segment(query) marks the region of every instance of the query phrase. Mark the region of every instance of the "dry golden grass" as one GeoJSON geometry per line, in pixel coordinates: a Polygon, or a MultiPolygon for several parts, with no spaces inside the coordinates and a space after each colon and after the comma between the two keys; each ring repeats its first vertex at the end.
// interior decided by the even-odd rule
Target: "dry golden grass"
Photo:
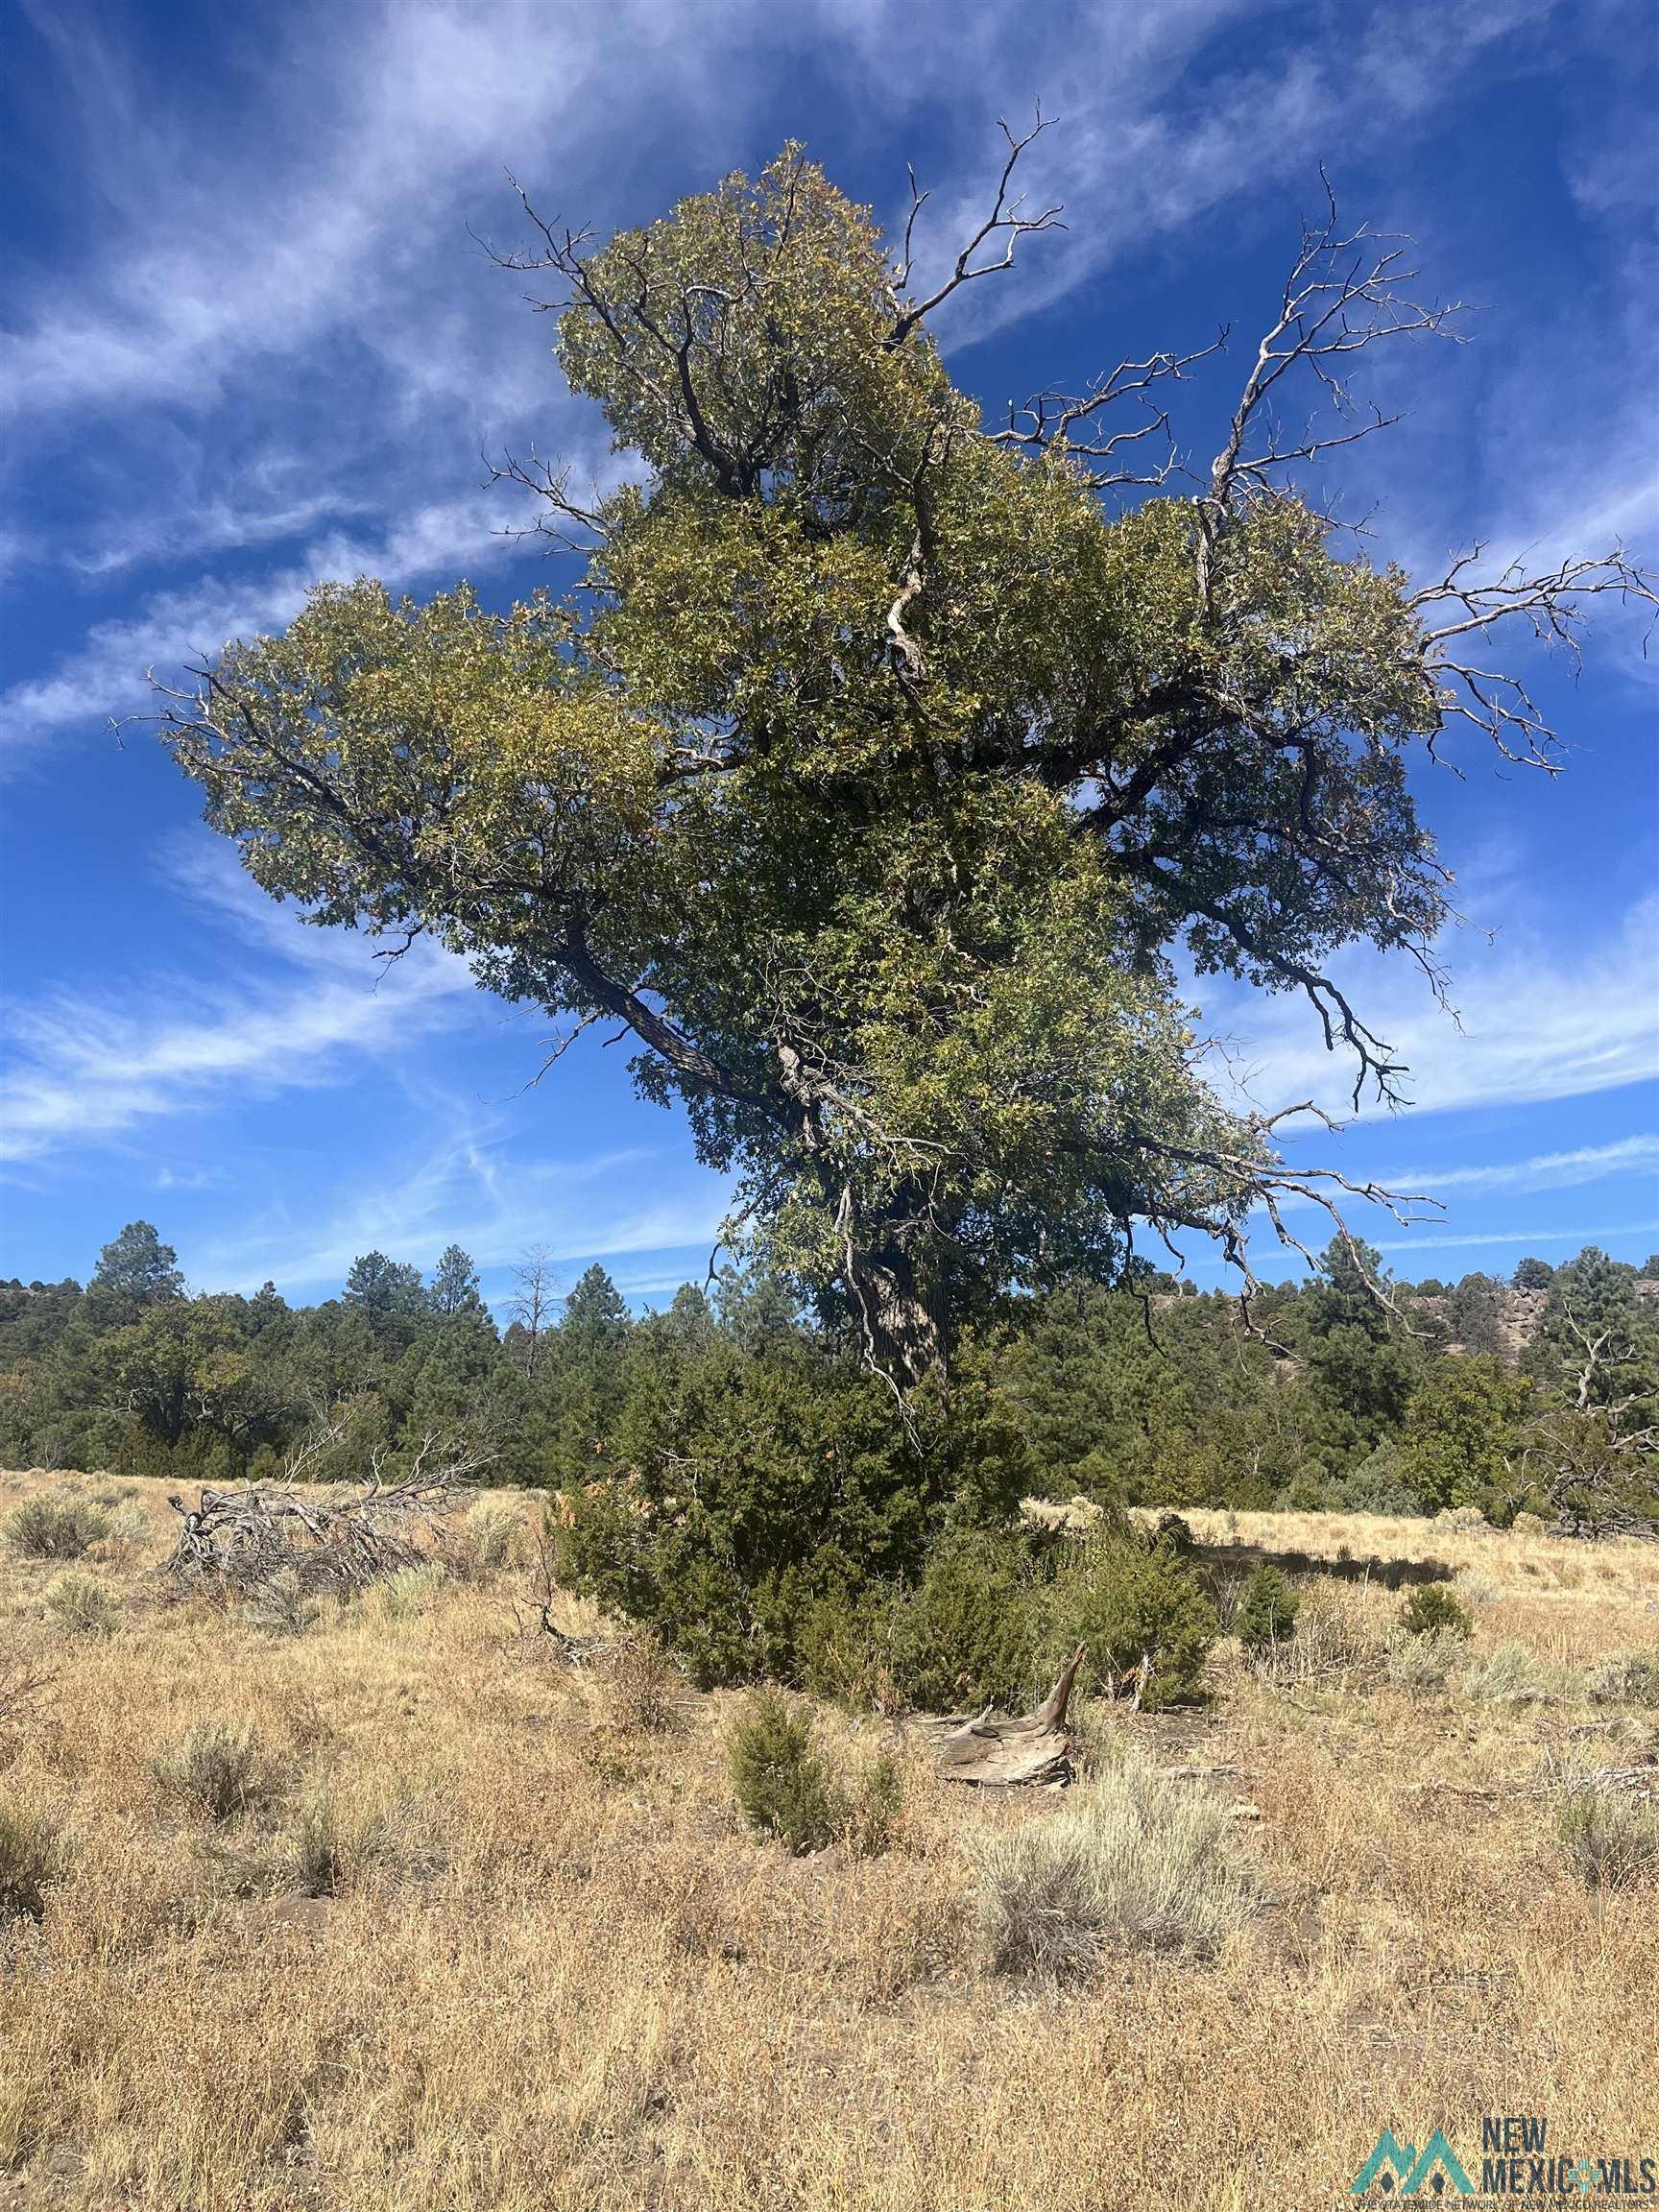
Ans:
{"type": "MultiPolygon", "coordinates": [[[[1208,1961],[1114,1954],[1094,1985],[1063,1993],[997,1979],[976,1952],[972,1914],[974,1845],[989,1830],[1057,1816],[1056,1797],[996,1801],[910,1769],[898,1848],[867,1862],[835,1850],[797,1863],[744,1833],[724,1777],[720,1699],[687,1699],[670,1730],[616,1721],[600,1667],[572,1671],[514,1624],[512,1567],[400,1606],[330,1607],[297,1635],[156,1598],[153,1569],[171,1538],[161,1485],[134,1487],[152,1536],[85,1562],[119,1607],[112,1634],[70,1635],[44,1604],[54,1567],[0,1554],[0,1681],[56,1671],[0,1718],[0,1807],[60,1826],[60,1861],[41,1915],[0,1931],[0,2206],[369,2212],[632,2212],[638,2207],[879,2212],[1335,2205],[1382,2126],[1478,2147],[1482,2112],[1543,2112],[1575,2147],[1653,2152],[1659,1896],[1587,1893],[1555,1844],[1552,1799],[1510,1792],[1588,1758],[1630,1763],[1652,1753],[1659,1719],[1584,1702],[1583,1676],[1601,1658],[1659,1646],[1659,1556],[1631,1544],[1589,1549],[1404,1523],[1240,1516],[1237,1537],[1316,1553],[1443,1558],[1474,1613],[1476,1655],[1518,1640],[1558,1673],[1557,1701],[1503,1704],[1345,1678],[1269,1683],[1223,1647],[1208,1713],[1153,1719],[1096,1710],[1090,1741],[1132,1735],[1157,1759],[1241,1768],[1214,1786],[1248,1794],[1262,1816],[1238,1832],[1273,1899],[1208,1961]],[[153,1763],[206,1721],[253,1730],[273,1784],[246,1815],[216,1823],[161,1789],[153,1763]],[[297,1855],[323,1804],[339,1852],[333,1894],[303,1895],[297,1855]]],[[[1330,1597],[1361,1642],[1385,1635],[1398,1594],[1340,1584],[1330,1597]]],[[[873,1756],[884,1732],[825,1715],[822,1729],[851,1763],[873,1756]]],[[[0,1514],[59,1478],[0,1476],[0,1514]]],[[[1224,1516],[1190,1515],[1206,1535],[1225,1536],[1224,1516]]]]}

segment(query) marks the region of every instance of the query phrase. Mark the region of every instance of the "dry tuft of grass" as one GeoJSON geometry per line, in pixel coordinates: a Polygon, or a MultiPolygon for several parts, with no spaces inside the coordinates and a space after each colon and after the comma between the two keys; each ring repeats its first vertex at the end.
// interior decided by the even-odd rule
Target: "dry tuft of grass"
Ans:
{"type": "Polygon", "coordinates": [[[1617,1794],[1581,1791],[1569,1796],[1559,1810],[1556,1828],[1564,1853],[1576,1875],[1592,1890],[1625,1889],[1659,1872],[1659,1809],[1617,1794]]]}
{"type": "Polygon", "coordinates": [[[84,1556],[106,1533],[108,1524],[105,1516],[84,1501],[74,1497],[46,1495],[28,1498],[0,1524],[0,1533],[9,1549],[25,1559],[70,1560],[84,1556]]]}
{"type": "Polygon", "coordinates": [[[1139,1759],[1125,1761],[1076,1794],[1058,1817],[1026,1824],[983,1845],[979,1860],[979,1921],[992,1963],[999,1973],[1080,1980],[1094,1974],[1108,1946],[1210,1957],[1265,1903],[1262,1878],[1237,1849],[1224,1810],[1212,1799],[1190,1792],[1139,1759]]]}
{"type": "Polygon", "coordinates": [[[253,1728],[213,1720],[195,1723],[179,1742],[153,1755],[150,1765],[153,1777],[164,1796],[221,1824],[245,1815],[266,1805],[277,1791],[276,1776],[253,1728]]]}
{"type": "Polygon", "coordinates": [[[683,1671],[659,1640],[645,1630],[619,1639],[598,1671],[597,1692],[610,1723],[624,1733],[653,1735],[672,1733],[682,1725],[687,1706],[687,1685],[683,1671]]]}
{"type": "Polygon", "coordinates": [[[63,1868],[64,1855],[61,1828],[56,1817],[36,1807],[0,1801],[0,1929],[18,1919],[41,1920],[44,1913],[47,1889],[63,1868]]]}
{"type": "Polygon", "coordinates": [[[118,1623],[118,1608],[109,1591],[94,1575],[76,1570],[69,1570],[57,1576],[43,1593],[46,1611],[61,1631],[72,1636],[105,1637],[113,1633],[118,1623]]]}

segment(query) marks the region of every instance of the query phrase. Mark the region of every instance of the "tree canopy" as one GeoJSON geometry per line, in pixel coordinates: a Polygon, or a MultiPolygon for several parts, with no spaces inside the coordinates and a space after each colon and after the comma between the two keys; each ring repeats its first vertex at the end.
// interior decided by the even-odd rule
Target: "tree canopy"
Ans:
{"type": "Polygon", "coordinates": [[[1328,1045],[1353,1053],[1356,1080],[1392,1096],[1402,1070],[1330,977],[1331,955],[1362,940],[1433,965],[1450,882],[1415,808],[1408,767],[1460,715],[1514,756],[1544,758],[1551,736],[1520,683],[1494,673],[1490,631],[1526,623],[1569,642],[1585,594],[1651,589],[1619,556],[1483,583],[1467,563],[1425,588],[1352,550],[1294,486],[1295,469],[1357,432],[1286,441],[1285,407],[1322,388],[1345,406],[1348,357],[1373,338],[1438,329],[1448,311],[1413,301],[1400,249],[1327,221],[1311,228],[1198,496],[1177,495],[1155,390],[1197,358],[1166,352],[1120,364],[1076,398],[1045,392],[996,426],[950,378],[931,331],[938,308],[1052,218],[1022,216],[1009,183],[1024,142],[1013,139],[993,209],[974,241],[930,290],[911,281],[916,207],[900,254],[798,146],[604,245],[533,220],[535,250],[503,261],[557,280],[559,366],[638,465],[621,488],[583,504],[561,469],[509,463],[582,565],[576,589],[493,613],[464,585],[421,606],[368,581],[322,587],[284,635],[232,645],[167,713],[172,751],[258,882],[321,923],[443,940],[503,996],[633,1032],[639,1089],[687,1110],[702,1159],[735,1181],[733,1225],[763,1270],[855,1323],[869,1363],[905,1386],[950,1352],[964,1324],[1008,1289],[1120,1279],[1139,1234],[1213,1236],[1246,1271],[1245,1216],[1292,1193],[1329,1199],[1343,1178],[1283,1165],[1274,1116],[1231,1106],[1213,1084],[1178,988],[1174,958],[1308,998],[1328,1045]]]}

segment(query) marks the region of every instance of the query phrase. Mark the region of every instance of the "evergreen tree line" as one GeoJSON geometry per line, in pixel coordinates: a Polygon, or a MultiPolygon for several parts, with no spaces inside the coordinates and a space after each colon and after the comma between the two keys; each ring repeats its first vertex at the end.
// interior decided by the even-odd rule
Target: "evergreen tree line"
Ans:
{"type": "Polygon", "coordinates": [[[730,1273],[637,1318],[598,1264],[560,1296],[542,1261],[525,1267],[509,1327],[497,1330],[469,1255],[451,1244],[429,1275],[374,1250],[353,1262],[338,1299],[291,1307],[268,1282],[255,1295],[187,1294],[173,1250],[140,1221],[108,1244],[88,1284],[0,1283],[0,1462],[207,1479],[270,1476],[327,1418],[343,1431],[329,1472],[355,1473],[377,1447],[395,1462],[429,1434],[465,1431],[493,1449],[494,1479],[570,1491],[610,1484],[628,1499],[672,1497],[707,1459],[752,1455],[757,1480],[796,1481],[804,1463],[881,1462],[856,1479],[892,1515],[914,1483],[908,1461],[940,1463],[920,1485],[1161,1506],[1304,1507],[1412,1513],[1473,1505],[1493,1521],[1585,1507],[1575,1488],[1652,1498],[1647,1431],[1659,1423],[1659,1298],[1644,1294],[1659,1258],[1641,1272],[1591,1247],[1558,1269],[1528,1259],[1506,1284],[1485,1275],[1388,1286],[1397,1313],[1379,1302],[1364,1278],[1382,1279],[1376,1254],[1333,1244],[1312,1280],[1266,1288],[1246,1330],[1234,1301],[1147,1271],[1130,1289],[1080,1287],[1008,1302],[958,1360],[949,1392],[923,1390],[903,1417],[886,1382],[863,1372],[852,1342],[802,1317],[780,1286],[730,1273]]]}
{"type": "Polygon", "coordinates": [[[1265,1290],[1247,1329],[1236,1302],[1148,1270],[1123,1289],[1078,1286],[1006,1302],[965,1342],[946,1382],[931,1377],[901,1403],[848,1332],[805,1318],[776,1281],[731,1273],[637,1318],[600,1265],[558,1296],[545,1262],[527,1264],[504,1333],[484,1303],[471,1259],[452,1245],[430,1274],[373,1251],[353,1262],[339,1298],[295,1308],[268,1283],[254,1295],[188,1295],[173,1251],[142,1221],[107,1245],[89,1284],[0,1284],[0,1462],[206,1481],[280,1476],[302,1443],[308,1479],[398,1469],[436,1438],[490,1451],[492,1479],[548,1490],[544,1526],[560,1578],[661,1635],[702,1684],[775,1675],[837,1695],[895,1695],[936,1705],[1017,1698],[1080,1638],[1103,1671],[1129,1670],[1157,1699],[1191,1695],[1216,1621],[1213,1606],[1167,1544],[1132,1532],[1125,1507],[1321,1508],[1403,1515],[1470,1507],[1500,1526],[1527,1511],[1581,1533],[1659,1529],[1659,1261],[1639,1272],[1592,1248],[1556,1271],[1527,1261],[1512,1279],[1384,1286],[1376,1253],[1334,1243],[1313,1279],[1265,1290]],[[1077,1554],[1021,1516],[1022,1499],[1081,1497],[1102,1508],[1098,1540],[1077,1554]]]}

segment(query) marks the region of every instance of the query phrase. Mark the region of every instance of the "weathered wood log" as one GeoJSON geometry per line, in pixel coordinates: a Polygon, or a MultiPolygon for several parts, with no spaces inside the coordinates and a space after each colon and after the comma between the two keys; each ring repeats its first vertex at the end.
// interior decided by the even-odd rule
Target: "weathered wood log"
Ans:
{"type": "Polygon", "coordinates": [[[995,1788],[1067,1783],[1072,1778],[1071,1742],[1065,1725],[1069,1700],[1086,1648],[1079,1644],[1045,1701],[1027,1716],[998,1718],[992,1706],[977,1716],[923,1717],[911,1723],[914,1733],[934,1752],[943,1778],[995,1788]]]}

